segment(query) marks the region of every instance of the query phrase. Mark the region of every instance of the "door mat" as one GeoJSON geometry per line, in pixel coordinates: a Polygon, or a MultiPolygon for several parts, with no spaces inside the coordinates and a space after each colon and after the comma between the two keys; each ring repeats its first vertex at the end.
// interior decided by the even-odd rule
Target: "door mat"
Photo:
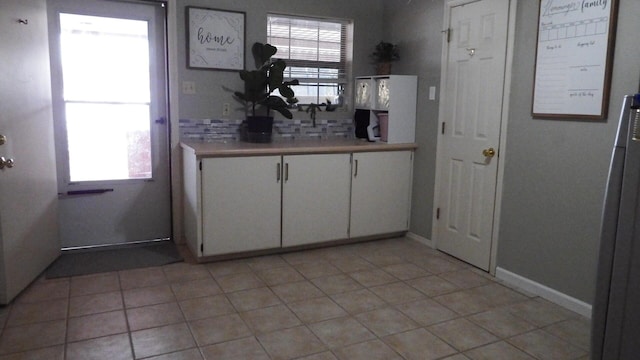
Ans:
{"type": "Polygon", "coordinates": [[[54,278],[74,276],[139,268],[159,266],[183,261],[175,244],[170,240],[156,242],[130,245],[117,248],[108,248],[84,250],[75,250],[63,251],[61,256],[47,269],[45,274],[46,278],[54,278]]]}

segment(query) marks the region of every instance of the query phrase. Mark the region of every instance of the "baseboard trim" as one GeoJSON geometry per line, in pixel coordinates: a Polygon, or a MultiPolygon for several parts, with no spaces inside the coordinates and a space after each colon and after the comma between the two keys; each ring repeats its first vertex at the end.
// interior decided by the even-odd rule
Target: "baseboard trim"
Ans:
{"type": "Polygon", "coordinates": [[[589,304],[534,281],[499,267],[497,267],[495,277],[510,285],[524,290],[541,297],[565,308],[575,312],[590,319],[591,318],[592,306],[589,304]]]}
{"type": "Polygon", "coordinates": [[[411,239],[419,242],[431,248],[435,249],[435,246],[432,240],[426,238],[411,232],[407,232],[405,236],[411,239]]]}

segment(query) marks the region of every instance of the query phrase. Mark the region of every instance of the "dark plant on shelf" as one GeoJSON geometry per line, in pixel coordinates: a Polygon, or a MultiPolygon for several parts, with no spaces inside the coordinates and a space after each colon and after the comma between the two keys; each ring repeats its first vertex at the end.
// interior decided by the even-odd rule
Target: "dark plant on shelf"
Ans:
{"type": "Polygon", "coordinates": [[[386,75],[390,73],[391,67],[391,63],[400,59],[397,45],[388,42],[380,41],[376,46],[373,53],[369,56],[377,67],[377,73],[381,75],[386,75]]]}

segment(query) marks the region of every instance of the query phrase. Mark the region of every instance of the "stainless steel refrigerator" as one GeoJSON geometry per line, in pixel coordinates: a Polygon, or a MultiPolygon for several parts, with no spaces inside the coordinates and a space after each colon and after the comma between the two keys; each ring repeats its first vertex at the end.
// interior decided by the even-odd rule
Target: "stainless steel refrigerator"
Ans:
{"type": "Polygon", "coordinates": [[[617,135],[612,156],[602,218],[601,239],[595,297],[592,310],[591,349],[593,360],[640,359],[640,107],[640,94],[625,96],[619,120],[617,135]]]}

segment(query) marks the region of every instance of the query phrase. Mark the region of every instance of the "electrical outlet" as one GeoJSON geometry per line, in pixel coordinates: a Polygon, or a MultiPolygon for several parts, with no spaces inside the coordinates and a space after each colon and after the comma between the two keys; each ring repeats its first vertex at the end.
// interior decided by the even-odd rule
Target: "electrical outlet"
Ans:
{"type": "Polygon", "coordinates": [[[195,82],[191,81],[183,81],[182,84],[182,90],[183,94],[194,94],[196,93],[195,82]]]}
{"type": "Polygon", "coordinates": [[[434,86],[430,86],[429,89],[429,94],[428,96],[429,100],[435,100],[436,96],[436,87],[434,86]]]}
{"type": "Polygon", "coordinates": [[[223,106],[222,115],[225,116],[229,116],[230,114],[230,104],[228,103],[224,103],[223,106]]]}

